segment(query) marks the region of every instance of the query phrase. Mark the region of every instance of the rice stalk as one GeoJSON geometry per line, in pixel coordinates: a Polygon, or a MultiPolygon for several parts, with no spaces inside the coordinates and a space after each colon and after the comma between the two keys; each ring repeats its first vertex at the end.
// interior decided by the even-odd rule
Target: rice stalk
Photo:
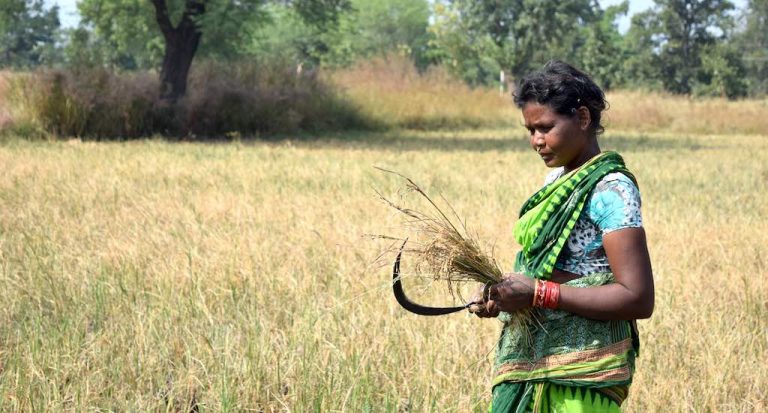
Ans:
{"type": "MultiPolygon", "coordinates": [[[[427,276],[437,281],[445,281],[452,296],[460,295],[456,284],[474,282],[490,285],[503,282],[503,272],[495,258],[481,248],[477,235],[468,230],[465,221],[461,220],[455,210],[448,201],[441,197],[449,212],[447,213],[417,184],[411,179],[397,172],[381,168],[374,167],[384,172],[396,175],[405,181],[405,191],[417,193],[430,206],[428,211],[415,210],[395,203],[377,191],[379,198],[387,205],[405,216],[404,223],[407,231],[416,235],[416,241],[410,241],[410,246],[403,251],[412,254],[415,262],[415,273],[427,276]]],[[[526,333],[528,324],[533,318],[529,308],[510,314],[508,323],[514,328],[523,328],[526,333]]],[[[382,238],[392,238],[387,235],[382,238]]]]}

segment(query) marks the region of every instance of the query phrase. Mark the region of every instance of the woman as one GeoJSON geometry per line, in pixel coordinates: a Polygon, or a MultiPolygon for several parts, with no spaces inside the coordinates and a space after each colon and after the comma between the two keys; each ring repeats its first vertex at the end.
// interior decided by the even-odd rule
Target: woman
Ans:
{"type": "Polygon", "coordinates": [[[525,203],[514,229],[515,237],[522,247],[515,264],[515,273],[506,275],[504,281],[489,288],[470,310],[481,317],[498,317],[505,323],[498,343],[491,412],[617,412],[628,393],[639,343],[634,320],[651,317],[654,304],[654,290],[651,266],[640,211],[640,196],[634,177],[626,168],[621,157],[613,152],[601,152],[597,137],[602,133],[601,116],[606,104],[603,92],[587,75],[563,62],[553,61],[521,80],[514,95],[516,105],[521,109],[532,147],[548,167],[555,168],[545,179],[545,186],[525,203]],[[509,314],[532,307],[538,322],[532,323],[527,334],[509,324],[509,314]]]}

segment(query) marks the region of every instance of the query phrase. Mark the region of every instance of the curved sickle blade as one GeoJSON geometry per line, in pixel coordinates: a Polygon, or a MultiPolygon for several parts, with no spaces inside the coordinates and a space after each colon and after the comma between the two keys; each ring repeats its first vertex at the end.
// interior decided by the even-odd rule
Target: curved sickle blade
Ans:
{"type": "Polygon", "coordinates": [[[398,303],[406,310],[415,314],[427,316],[436,316],[454,313],[466,309],[470,304],[452,307],[426,307],[413,302],[405,295],[401,282],[400,271],[400,266],[401,256],[407,239],[401,247],[397,255],[393,268],[393,289],[394,295],[398,303]]]}

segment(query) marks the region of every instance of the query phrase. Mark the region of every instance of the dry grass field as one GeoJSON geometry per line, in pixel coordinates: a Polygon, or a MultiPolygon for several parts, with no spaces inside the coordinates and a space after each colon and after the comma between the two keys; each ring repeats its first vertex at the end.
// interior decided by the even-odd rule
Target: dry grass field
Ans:
{"type": "MultiPolygon", "coordinates": [[[[495,255],[508,268],[517,248],[510,233],[520,204],[540,185],[546,169],[527,146],[521,129],[517,128],[460,132],[399,132],[329,135],[313,140],[218,144],[174,143],[153,140],[119,143],[3,141],[0,145],[0,402],[0,411],[61,411],[451,412],[486,411],[492,351],[500,323],[461,314],[429,319],[404,313],[391,297],[389,268],[373,263],[382,246],[364,236],[373,233],[399,233],[398,218],[375,198],[374,188],[393,195],[401,183],[373,169],[374,165],[395,169],[415,179],[432,194],[443,194],[484,240],[495,245],[495,255]]],[[[639,322],[643,346],[626,412],[754,412],[767,410],[768,369],[768,186],[768,136],[608,133],[602,140],[603,149],[618,149],[638,176],[657,287],[656,311],[651,319],[639,322]]],[[[437,303],[446,290],[435,285],[420,297],[437,303]]]]}
{"type": "MultiPolygon", "coordinates": [[[[508,93],[500,96],[499,90],[479,88],[473,89],[450,77],[444,70],[438,68],[419,74],[409,63],[396,59],[380,59],[364,62],[351,68],[335,72],[331,76],[334,82],[345,90],[351,101],[368,117],[385,125],[421,129],[468,127],[518,127],[518,110],[511,104],[508,93]]],[[[617,90],[606,94],[611,106],[604,117],[607,130],[616,131],[685,134],[768,134],[768,98],[730,101],[722,98],[694,98],[664,93],[617,90]]]]}

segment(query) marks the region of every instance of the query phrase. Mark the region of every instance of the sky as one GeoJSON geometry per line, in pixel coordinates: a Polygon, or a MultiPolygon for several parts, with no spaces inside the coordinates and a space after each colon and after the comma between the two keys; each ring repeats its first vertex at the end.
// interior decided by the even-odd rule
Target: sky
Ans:
{"type": "MultiPolygon", "coordinates": [[[[59,8],[59,13],[62,26],[66,28],[76,27],[79,21],[76,5],[76,0],[45,0],[48,5],[58,4],[59,8]]],[[[628,15],[621,18],[618,22],[620,32],[624,33],[628,29],[632,15],[650,8],[653,4],[653,0],[629,0],[629,11],[628,15]]],[[[599,0],[599,3],[604,7],[619,3],[623,0],[599,0]]],[[[745,7],[746,0],[732,0],[738,9],[745,7]]]]}
{"type": "MultiPolygon", "coordinates": [[[[650,0],[629,0],[629,10],[626,16],[622,16],[618,21],[618,25],[620,33],[625,33],[629,27],[632,15],[646,10],[652,7],[654,1],[650,0]]],[[[623,0],[599,0],[600,5],[604,8],[613,5],[621,3],[623,0]]]]}
{"type": "Polygon", "coordinates": [[[76,0],[45,0],[46,5],[50,6],[55,5],[59,5],[59,17],[62,27],[67,28],[77,27],[80,19],[77,11],[76,0]]]}

